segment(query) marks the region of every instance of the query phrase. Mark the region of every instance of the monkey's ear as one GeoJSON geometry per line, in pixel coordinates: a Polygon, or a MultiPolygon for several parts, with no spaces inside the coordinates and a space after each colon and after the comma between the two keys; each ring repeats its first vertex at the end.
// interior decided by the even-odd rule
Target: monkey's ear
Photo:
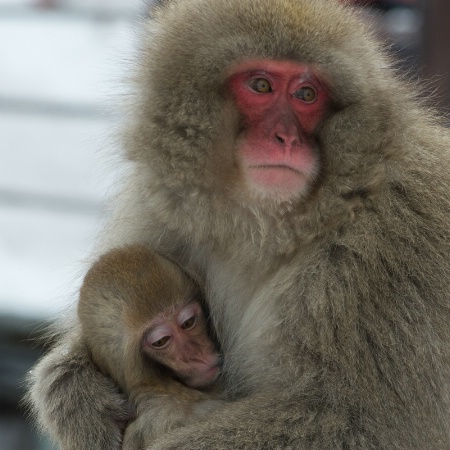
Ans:
{"type": "Polygon", "coordinates": [[[360,2],[357,2],[353,0],[338,0],[338,3],[340,3],[344,5],[344,6],[351,7],[364,6],[368,6],[371,2],[371,0],[364,0],[360,2]]]}
{"type": "Polygon", "coordinates": [[[174,2],[172,1],[174,0],[153,0],[152,4],[152,8],[156,7],[163,8],[170,3],[174,2]]]}
{"type": "Polygon", "coordinates": [[[164,10],[164,8],[168,6],[170,3],[174,3],[175,0],[151,0],[148,2],[149,6],[149,14],[151,18],[153,18],[158,10],[164,10]]]}

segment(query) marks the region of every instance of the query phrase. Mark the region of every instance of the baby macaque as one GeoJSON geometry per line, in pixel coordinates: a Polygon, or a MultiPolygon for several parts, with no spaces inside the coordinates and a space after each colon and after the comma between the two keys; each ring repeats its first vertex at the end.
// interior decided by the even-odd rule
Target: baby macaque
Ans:
{"type": "Polygon", "coordinates": [[[175,427],[195,421],[217,407],[222,403],[210,389],[220,374],[220,356],[208,334],[207,321],[198,287],[181,269],[143,245],[134,245],[113,250],[100,257],[89,270],[81,287],[78,311],[83,334],[94,361],[103,373],[112,377],[136,407],[137,417],[126,429],[123,445],[123,449],[140,449],[150,444],[157,435],[175,427]],[[208,390],[202,393],[199,389],[208,390]]]}

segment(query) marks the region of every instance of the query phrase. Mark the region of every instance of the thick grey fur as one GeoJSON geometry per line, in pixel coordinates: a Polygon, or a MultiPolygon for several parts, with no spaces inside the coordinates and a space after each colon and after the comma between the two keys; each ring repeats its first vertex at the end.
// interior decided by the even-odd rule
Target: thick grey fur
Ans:
{"type": "MultiPolygon", "coordinates": [[[[136,91],[123,141],[127,156],[133,166],[114,205],[112,218],[99,251],[134,242],[144,242],[180,264],[204,286],[225,359],[224,372],[230,403],[202,423],[183,427],[157,441],[150,449],[196,449],[395,450],[449,450],[450,440],[450,136],[435,114],[414,98],[418,87],[401,81],[371,35],[350,8],[329,0],[174,0],[159,8],[150,22],[136,73],[136,91]],[[223,87],[231,66],[249,58],[287,59],[314,66],[328,84],[334,110],[318,129],[317,138],[323,169],[316,185],[308,195],[282,202],[249,193],[237,172],[235,146],[239,124],[235,107],[223,87]]],[[[74,326],[58,347],[42,359],[33,374],[30,398],[39,423],[66,450],[120,449],[118,421],[124,414],[123,403],[113,384],[95,370],[74,326]]]]}

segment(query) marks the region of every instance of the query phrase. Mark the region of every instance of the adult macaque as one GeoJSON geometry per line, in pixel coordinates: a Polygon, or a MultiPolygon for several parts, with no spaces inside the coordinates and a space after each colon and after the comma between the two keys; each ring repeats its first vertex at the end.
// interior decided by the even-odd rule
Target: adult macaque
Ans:
{"type": "Polygon", "coordinates": [[[89,270],[81,288],[78,312],[82,333],[95,363],[103,373],[112,377],[137,407],[137,418],[126,430],[124,448],[140,450],[153,441],[155,436],[172,428],[195,421],[220,405],[220,401],[196,389],[208,388],[215,382],[219,374],[219,356],[207,333],[206,318],[201,306],[199,289],[178,267],[143,246],[133,245],[118,249],[114,249],[102,256],[89,270]]]}
{"type": "MultiPolygon", "coordinates": [[[[204,290],[224,357],[223,375],[229,396],[234,400],[199,423],[179,428],[157,439],[150,449],[264,449],[289,448],[301,450],[368,449],[449,450],[450,441],[450,136],[434,114],[413,97],[422,89],[399,80],[388,59],[350,7],[332,0],[170,0],[156,10],[138,66],[136,95],[132,118],[123,140],[127,155],[134,165],[117,200],[114,217],[105,234],[103,247],[110,248],[130,242],[144,242],[195,276],[204,290]]],[[[36,366],[31,397],[40,423],[57,439],[73,437],[72,419],[64,415],[77,399],[83,406],[76,422],[112,449],[120,448],[110,431],[117,429],[117,417],[123,416],[121,401],[108,378],[100,376],[81,345],[76,325],[57,347],[36,366]],[[84,406],[83,397],[92,385],[103,407],[84,406]],[[97,435],[93,433],[89,420],[95,420],[97,435]]]]}

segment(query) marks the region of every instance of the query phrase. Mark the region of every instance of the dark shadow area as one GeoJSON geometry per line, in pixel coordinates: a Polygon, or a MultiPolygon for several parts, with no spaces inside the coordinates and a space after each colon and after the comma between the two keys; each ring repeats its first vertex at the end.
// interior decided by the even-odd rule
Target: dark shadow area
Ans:
{"type": "Polygon", "coordinates": [[[21,402],[25,393],[25,385],[24,380],[27,373],[46,349],[42,343],[42,334],[47,324],[34,321],[14,316],[0,316],[0,449],[5,450],[50,450],[54,449],[50,442],[39,434],[27,416],[26,409],[21,402]]]}

